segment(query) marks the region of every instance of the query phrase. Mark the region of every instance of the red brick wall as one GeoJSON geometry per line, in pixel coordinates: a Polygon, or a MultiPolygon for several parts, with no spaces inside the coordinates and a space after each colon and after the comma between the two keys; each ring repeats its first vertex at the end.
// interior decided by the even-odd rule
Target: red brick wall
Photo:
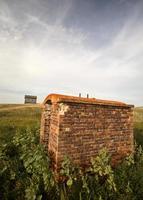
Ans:
{"type": "Polygon", "coordinates": [[[109,152],[112,156],[112,162],[115,163],[121,160],[125,156],[133,151],[133,111],[132,107],[128,106],[100,105],[84,103],[69,102],[61,103],[56,102],[48,105],[46,104],[43,112],[41,124],[41,140],[47,147],[49,152],[53,154],[53,159],[56,166],[59,166],[65,155],[67,155],[71,158],[73,162],[82,165],[89,165],[91,158],[96,156],[100,149],[106,147],[109,152]]]}
{"type": "Polygon", "coordinates": [[[116,162],[129,153],[133,152],[133,115],[132,108],[116,107],[113,106],[95,105],[69,103],[67,112],[60,116],[58,150],[58,160],[63,160],[63,155],[67,154],[74,162],[83,165],[88,165],[92,157],[96,156],[99,150],[106,147],[108,151],[112,154],[113,162],[116,162]]]}

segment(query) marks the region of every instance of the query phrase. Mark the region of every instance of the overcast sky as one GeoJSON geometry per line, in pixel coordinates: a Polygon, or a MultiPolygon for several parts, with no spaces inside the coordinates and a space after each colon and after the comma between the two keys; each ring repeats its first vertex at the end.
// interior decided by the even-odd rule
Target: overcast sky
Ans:
{"type": "Polygon", "coordinates": [[[77,95],[81,92],[84,97],[88,93],[90,97],[118,100],[137,105],[143,105],[143,0],[0,0],[0,103],[23,103],[23,99],[25,94],[37,95],[40,103],[50,93],[59,93],[71,95],[77,95]]]}

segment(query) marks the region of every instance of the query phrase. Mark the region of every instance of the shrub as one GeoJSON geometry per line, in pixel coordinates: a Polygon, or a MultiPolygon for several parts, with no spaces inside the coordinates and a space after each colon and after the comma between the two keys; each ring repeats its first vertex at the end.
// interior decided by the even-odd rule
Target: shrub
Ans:
{"type": "Polygon", "coordinates": [[[0,148],[0,199],[7,200],[33,200],[37,199],[50,200],[54,200],[58,199],[65,200],[111,200],[136,200],[143,199],[143,151],[141,147],[136,146],[134,155],[128,156],[121,164],[114,168],[110,165],[110,156],[104,148],[97,157],[91,159],[91,166],[87,169],[84,170],[80,167],[74,166],[70,160],[66,157],[63,162],[59,174],[59,178],[58,180],[50,167],[51,163],[49,157],[42,146],[39,142],[39,131],[35,130],[28,130],[17,131],[12,141],[8,141],[2,144],[0,148]]]}

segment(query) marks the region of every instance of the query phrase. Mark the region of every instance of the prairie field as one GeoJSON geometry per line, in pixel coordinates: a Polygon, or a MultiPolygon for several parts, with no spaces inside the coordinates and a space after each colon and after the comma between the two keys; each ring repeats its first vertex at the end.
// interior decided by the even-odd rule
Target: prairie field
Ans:
{"type": "Polygon", "coordinates": [[[136,107],[134,110],[134,136],[135,138],[137,143],[143,146],[143,107],[136,107]]]}
{"type": "Polygon", "coordinates": [[[20,127],[30,126],[39,124],[40,120],[41,112],[40,104],[33,105],[17,104],[0,104],[0,127],[4,127],[9,126],[17,128],[20,127]]]}
{"type": "Polygon", "coordinates": [[[27,104],[29,105],[21,104],[0,104],[0,140],[1,142],[6,141],[8,141],[12,139],[16,131],[28,128],[31,129],[35,127],[36,129],[40,128],[40,124],[41,112],[40,104],[33,105],[27,104]]]}

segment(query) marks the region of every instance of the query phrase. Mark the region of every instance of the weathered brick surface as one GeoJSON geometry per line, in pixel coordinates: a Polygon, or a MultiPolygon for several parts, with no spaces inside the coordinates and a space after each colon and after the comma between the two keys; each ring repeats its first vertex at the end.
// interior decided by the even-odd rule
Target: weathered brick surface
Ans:
{"type": "Polygon", "coordinates": [[[74,162],[84,166],[89,165],[91,158],[96,156],[100,149],[106,147],[109,152],[112,156],[112,160],[113,164],[118,162],[125,156],[133,151],[133,107],[119,102],[104,101],[100,100],[92,99],[75,98],[62,96],[55,97],[55,95],[46,98],[48,101],[44,103],[44,108],[41,123],[41,140],[53,155],[53,159],[56,167],[59,166],[65,155],[68,155],[74,162]],[[49,99],[51,102],[49,104],[49,99]]]}
{"type": "Polygon", "coordinates": [[[51,114],[51,106],[52,108],[51,104],[45,104],[43,110],[41,120],[41,126],[40,135],[40,139],[41,143],[43,143],[47,149],[48,151],[49,137],[50,130],[51,114]]]}

